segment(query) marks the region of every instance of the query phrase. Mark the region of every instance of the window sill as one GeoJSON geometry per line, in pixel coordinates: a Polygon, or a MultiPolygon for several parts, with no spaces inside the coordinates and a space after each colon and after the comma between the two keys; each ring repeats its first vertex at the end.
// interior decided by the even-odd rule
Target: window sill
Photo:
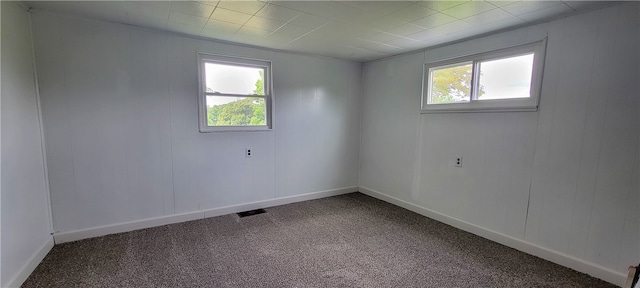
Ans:
{"type": "Polygon", "coordinates": [[[421,114],[456,113],[484,113],[507,112],[535,112],[538,110],[538,106],[502,107],[451,107],[454,106],[459,106],[457,105],[450,105],[442,104],[440,105],[433,105],[437,107],[430,106],[426,107],[421,110],[421,114]]]}
{"type": "Polygon", "coordinates": [[[205,133],[228,132],[269,132],[275,130],[266,126],[252,126],[248,127],[244,126],[227,126],[225,127],[210,127],[202,128],[198,131],[201,133],[205,133]]]}

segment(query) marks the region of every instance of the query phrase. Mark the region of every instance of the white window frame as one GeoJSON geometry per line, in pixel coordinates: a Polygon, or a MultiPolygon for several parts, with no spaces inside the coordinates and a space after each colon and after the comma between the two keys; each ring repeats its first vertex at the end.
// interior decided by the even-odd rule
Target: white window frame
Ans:
{"type": "Polygon", "coordinates": [[[198,68],[198,93],[199,129],[200,133],[231,131],[268,131],[272,130],[272,106],[273,101],[272,78],[271,61],[237,57],[206,53],[207,52],[197,52],[198,68]],[[266,105],[265,111],[266,121],[266,125],[228,126],[208,126],[206,99],[207,96],[238,97],[264,98],[266,105]],[[205,63],[213,63],[243,67],[260,68],[264,70],[264,95],[246,94],[235,94],[211,92],[206,92],[206,80],[204,79],[205,63]]]}
{"type": "Polygon", "coordinates": [[[421,109],[421,113],[477,112],[528,111],[537,111],[538,107],[542,80],[546,46],[546,38],[540,41],[512,47],[491,51],[443,60],[424,64],[422,86],[421,109]],[[526,98],[494,99],[478,100],[476,94],[479,84],[479,74],[480,62],[491,60],[497,60],[519,56],[534,53],[533,67],[530,91],[530,97],[526,98]],[[463,65],[470,62],[473,63],[471,93],[470,102],[442,103],[428,103],[429,97],[431,93],[430,80],[432,69],[451,66],[463,65]]]}

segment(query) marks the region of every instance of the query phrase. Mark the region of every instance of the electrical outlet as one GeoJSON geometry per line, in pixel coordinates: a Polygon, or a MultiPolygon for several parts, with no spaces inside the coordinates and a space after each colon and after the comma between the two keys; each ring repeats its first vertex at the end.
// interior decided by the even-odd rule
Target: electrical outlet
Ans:
{"type": "Polygon", "coordinates": [[[251,158],[252,156],[252,149],[250,148],[246,148],[245,150],[245,154],[246,158],[251,158]]]}
{"type": "Polygon", "coordinates": [[[462,156],[456,156],[454,166],[457,167],[462,167],[462,156]]]}

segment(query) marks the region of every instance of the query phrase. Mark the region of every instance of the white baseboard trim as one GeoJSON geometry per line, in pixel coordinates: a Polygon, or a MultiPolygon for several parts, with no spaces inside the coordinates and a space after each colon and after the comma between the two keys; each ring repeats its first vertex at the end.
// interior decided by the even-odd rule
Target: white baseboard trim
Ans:
{"type": "Polygon", "coordinates": [[[305,201],[329,197],[355,192],[358,192],[358,186],[352,186],[354,187],[349,187],[327,190],[309,193],[278,198],[242,204],[211,209],[204,211],[204,217],[206,218],[219,216],[228,214],[257,209],[276,206],[305,201]]]}
{"type": "Polygon", "coordinates": [[[438,221],[504,245],[549,261],[595,277],[616,285],[621,286],[626,280],[626,275],[584,260],[534,244],[525,241],[517,238],[484,228],[480,226],[448,216],[443,214],[397,198],[372,189],[360,186],[359,191],[364,194],[398,206],[438,221]]]}
{"type": "Polygon", "coordinates": [[[358,191],[358,186],[348,187],[328,190],[284,197],[248,203],[211,209],[158,217],[145,219],[90,228],[86,229],[54,233],[53,236],[56,244],[103,236],[111,234],[126,232],[171,224],[196,220],[239,212],[275,206],[316,199],[334,196],[358,191]]]}
{"type": "Polygon", "coordinates": [[[12,279],[7,282],[7,287],[20,287],[27,279],[54,246],[54,239],[50,235],[43,245],[31,256],[27,262],[18,272],[12,279]]]}
{"type": "Polygon", "coordinates": [[[65,232],[57,232],[53,234],[56,244],[58,244],[102,236],[119,233],[154,227],[171,224],[195,220],[202,219],[204,215],[202,211],[197,211],[195,212],[191,212],[171,215],[145,219],[134,221],[101,226],[86,229],[76,230],[65,232]]]}

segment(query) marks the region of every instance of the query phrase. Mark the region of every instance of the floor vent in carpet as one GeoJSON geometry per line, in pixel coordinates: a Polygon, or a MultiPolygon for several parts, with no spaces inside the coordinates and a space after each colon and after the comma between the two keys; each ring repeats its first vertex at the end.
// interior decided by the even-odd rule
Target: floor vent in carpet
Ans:
{"type": "Polygon", "coordinates": [[[240,218],[251,216],[259,214],[265,213],[267,212],[263,209],[258,209],[254,210],[246,211],[238,213],[237,214],[240,218]]]}

